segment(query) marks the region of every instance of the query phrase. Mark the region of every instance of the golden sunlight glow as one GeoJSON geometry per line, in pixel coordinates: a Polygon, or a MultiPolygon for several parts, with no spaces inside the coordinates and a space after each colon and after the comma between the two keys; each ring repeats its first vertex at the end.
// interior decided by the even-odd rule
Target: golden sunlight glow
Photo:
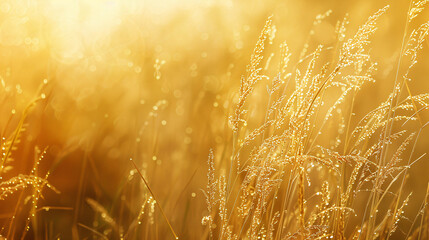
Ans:
{"type": "Polygon", "coordinates": [[[342,240],[429,239],[429,161],[429,84],[427,80],[429,57],[429,0],[358,0],[81,0],[0,0],[0,239],[111,239],[138,240],[143,239],[268,240],[302,239],[315,240],[335,239],[342,240]]]}
{"type": "Polygon", "coordinates": [[[82,58],[88,48],[97,51],[107,50],[105,49],[111,33],[115,31],[121,24],[123,18],[129,13],[128,11],[132,6],[130,1],[112,0],[96,0],[86,1],[62,0],[60,1],[45,1],[43,8],[45,11],[45,15],[49,22],[49,33],[52,40],[52,49],[60,60],[65,61],[82,58]]]}

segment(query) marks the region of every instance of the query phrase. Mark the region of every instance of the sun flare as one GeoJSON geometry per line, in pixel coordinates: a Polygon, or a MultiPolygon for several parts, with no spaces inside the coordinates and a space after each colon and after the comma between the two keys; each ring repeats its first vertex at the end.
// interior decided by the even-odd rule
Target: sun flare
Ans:
{"type": "Polygon", "coordinates": [[[200,239],[239,240],[336,239],[340,240],[429,239],[429,191],[428,160],[429,84],[425,77],[428,70],[429,0],[389,1],[355,0],[351,1],[205,0],[1,0],[0,5],[0,209],[0,239],[200,239]]]}

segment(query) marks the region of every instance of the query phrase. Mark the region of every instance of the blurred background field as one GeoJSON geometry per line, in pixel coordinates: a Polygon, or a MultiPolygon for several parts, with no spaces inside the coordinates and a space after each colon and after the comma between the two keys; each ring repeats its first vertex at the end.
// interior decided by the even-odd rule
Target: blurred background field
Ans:
{"type": "MultiPolygon", "coordinates": [[[[59,1],[37,0],[1,0],[0,5],[0,74],[1,84],[0,129],[3,137],[12,135],[29,104],[38,99],[25,118],[24,130],[16,149],[12,153],[13,169],[2,175],[3,179],[30,172],[33,166],[36,148],[47,149],[38,171],[42,174],[51,171],[48,180],[60,193],[45,189],[39,206],[50,206],[52,210],[39,212],[36,226],[31,225],[27,238],[40,237],[70,239],[77,234],[83,239],[94,234],[84,226],[101,230],[109,229],[99,225],[104,211],[89,203],[92,199],[102,206],[114,220],[125,231],[136,221],[142,204],[150,196],[129,159],[133,158],[142,171],[179,236],[184,239],[199,239],[206,231],[200,220],[207,212],[203,193],[207,180],[207,156],[211,147],[219,156],[231,135],[227,122],[240,85],[240,80],[265,21],[271,14],[276,28],[275,38],[267,45],[264,63],[283,41],[287,41],[292,53],[291,61],[297,61],[305,42],[309,39],[309,50],[314,50],[318,44],[335,46],[335,25],[348,14],[349,22],[347,33],[354,33],[366,19],[379,9],[389,4],[391,9],[380,20],[370,45],[373,58],[379,64],[374,83],[364,86],[357,96],[354,110],[357,116],[362,116],[385,100],[392,89],[406,18],[409,1],[354,1],[326,0],[285,1],[173,0],[150,1],[130,0],[65,0],[59,1]],[[332,11],[321,23],[313,27],[315,16],[332,11]]],[[[426,156],[410,170],[405,192],[414,192],[405,216],[416,215],[427,189],[429,162],[426,156]]],[[[426,42],[413,72],[410,87],[412,94],[428,92],[428,47],[426,42]]],[[[156,227],[139,230],[145,239],[168,239],[172,236],[162,216],[156,211],[141,221],[153,221],[156,227]]],[[[15,194],[0,203],[0,226],[6,229],[20,195],[15,194]]],[[[414,155],[419,156],[427,151],[429,131],[424,130],[414,155]]],[[[17,237],[20,237],[26,216],[18,216],[17,237]]],[[[428,20],[428,12],[423,12],[413,24],[418,25],[428,20]]],[[[406,233],[412,223],[403,220],[400,227],[406,233]]],[[[429,119],[427,113],[422,112],[421,117],[426,123],[429,119]]],[[[219,169],[226,167],[226,163],[218,162],[219,169]]]]}

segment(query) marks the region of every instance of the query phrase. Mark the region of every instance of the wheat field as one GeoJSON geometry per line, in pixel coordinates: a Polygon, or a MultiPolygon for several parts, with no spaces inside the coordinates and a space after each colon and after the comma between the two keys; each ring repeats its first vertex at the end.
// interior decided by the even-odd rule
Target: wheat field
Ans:
{"type": "Polygon", "coordinates": [[[261,239],[272,240],[337,239],[341,240],[396,239],[429,239],[429,83],[428,78],[429,50],[429,0],[349,0],[304,1],[272,0],[185,0],[0,0],[0,152],[0,239],[261,239]]]}

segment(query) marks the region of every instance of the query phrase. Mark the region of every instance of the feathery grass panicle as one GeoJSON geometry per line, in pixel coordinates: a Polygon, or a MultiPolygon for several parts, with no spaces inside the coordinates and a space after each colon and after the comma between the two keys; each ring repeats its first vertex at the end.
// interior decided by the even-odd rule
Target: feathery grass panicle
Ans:
{"type": "Polygon", "coordinates": [[[0,2],[0,47],[2,54],[0,65],[1,138],[0,181],[0,239],[54,239],[67,237],[72,223],[72,238],[116,239],[192,239],[339,240],[425,239],[429,238],[429,191],[423,192],[425,149],[429,94],[424,92],[425,51],[429,29],[427,0],[395,2],[376,11],[369,9],[373,4],[369,0],[346,4],[351,13],[344,14],[342,5],[332,6],[306,1],[291,5],[272,0],[263,2],[218,0],[197,4],[193,2],[143,4],[138,1],[91,1],[77,5],[68,0],[36,5],[30,0],[0,2]],[[42,75],[43,81],[37,90],[33,82],[42,75]],[[207,173],[201,174],[201,161],[206,161],[207,173]],[[308,12],[321,12],[308,22],[308,12]],[[50,198],[59,188],[62,192],[59,198],[50,198]],[[131,155],[131,165],[120,164],[131,155]],[[50,148],[38,149],[37,144],[49,144],[50,148]],[[263,23],[262,29],[254,28],[257,22],[263,23]],[[249,36],[257,36],[252,47],[249,36]],[[403,33],[396,28],[404,23],[403,33]],[[276,15],[265,18],[268,11],[276,15]],[[406,4],[408,12],[400,11],[406,4]],[[139,165],[132,159],[140,159],[139,165]]]}
{"type": "Polygon", "coordinates": [[[251,56],[250,62],[247,66],[246,71],[246,76],[242,76],[241,80],[241,84],[239,98],[238,102],[235,109],[234,116],[230,116],[230,123],[232,128],[235,133],[239,130],[239,124],[246,121],[243,118],[246,112],[244,106],[249,95],[253,92],[254,86],[257,82],[263,78],[263,76],[259,74],[261,70],[260,65],[263,58],[263,52],[266,40],[270,33],[273,31],[272,26],[272,17],[269,17],[265,24],[260,36],[251,56]]]}
{"type": "MultiPolygon", "coordinates": [[[[363,213],[362,223],[350,234],[348,224],[356,221],[355,200],[370,183],[383,195],[377,196],[375,208],[369,210],[372,216],[395,182],[407,166],[402,166],[401,156],[415,135],[409,134],[386,164],[382,165],[377,161],[386,144],[390,145],[407,135],[407,131],[402,130],[380,139],[387,126],[395,122],[416,120],[415,114],[403,116],[402,112],[415,111],[416,104],[426,108],[426,95],[412,95],[393,107],[392,100],[397,93],[393,92],[384,102],[353,125],[350,117],[344,116],[349,99],[354,100],[364,84],[374,83],[377,64],[373,61],[369,50],[370,38],[378,28],[377,22],[390,6],[386,6],[375,13],[363,24],[351,38],[347,38],[345,29],[349,20],[347,16],[336,27],[337,40],[340,45],[335,60],[326,60],[324,51],[332,48],[320,45],[307,56],[309,47],[307,43],[294,69],[290,69],[291,53],[285,42],[280,45],[280,63],[275,76],[268,83],[267,108],[252,109],[254,102],[247,97],[255,90],[255,83],[261,80],[259,65],[262,59],[265,40],[272,25],[270,18],[262,31],[246,71],[246,77],[242,77],[238,104],[230,121],[234,135],[232,158],[241,163],[234,181],[229,181],[226,188],[223,175],[218,179],[219,189],[213,188],[215,181],[212,150],[209,155],[209,168],[206,200],[210,215],[203,218],[204,224],[219,222],[220,238],[245,237],[249,239],[286,239],[290,238],[317,239],[333,238],[340,239],[357,239],[363,234],[376,237],[383,236],[382,225],[374,225],[374,220],[363,213]],[[337,123],[337,130],[332,144],[317,144],[321,130],[337,123]],[[249,105],[247,109],[254,115],[259,111],[264,120],[250,129],[243,117],[247,111],[243,108],[245,101],[249,105]],[[340,90],[330,105],[325,106],[325,93],[331,92],[334,87],[340,90]],[[213,214],[215,192],[219,193],[219,221],[213,214]],[[317,201],[309,197],[311,193],[322,198],[316,206],[309,204],[317,201]],[[239,133],[239,122],[243,122],[247,129],[239,133]],[[225,188],[234,196],[225,198],[225,188]],[[391,110],[401,114],[389,115],[391,110]],[[320,129],[314,136],[314,128],[320,129]],[[296,82],[290,86],[289,80],[296,82]],[[324,184],[317,184],[321,179],[324,184]]],[[[383,224],[388,224],[389,236],[395,232],[398,221],[409,198],[391,216],[383,214],[383,224]]],[[[320,24],[330,12],[315,19],[315,25],[320,24]]],[[[267,63],[265,71],[270,72],[268,62],[273,61],[271,56],[267,63]]],[[[215,232],[210,228],[210,238],[215,238],[215,232]]],[[[353,108],[347,111],[352,115],[353,108]]]]}

